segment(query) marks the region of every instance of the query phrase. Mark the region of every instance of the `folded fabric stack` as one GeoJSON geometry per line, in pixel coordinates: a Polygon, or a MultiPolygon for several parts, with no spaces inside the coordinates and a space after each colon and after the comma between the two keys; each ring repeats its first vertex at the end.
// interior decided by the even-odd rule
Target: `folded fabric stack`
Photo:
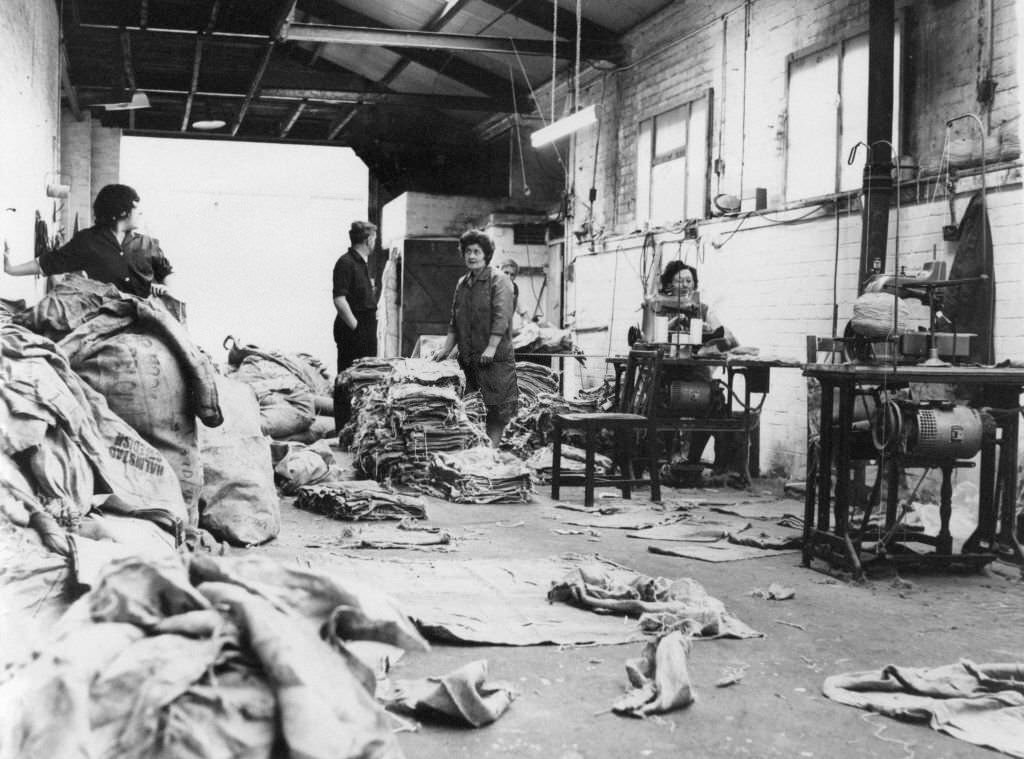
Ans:
{"type": "Polygon", "coordinates": [[[529,502],[532,492],[530,471],[521,460],[488,447],[482,446],[466,450],[448,453],[437,453],[432,457],[430,465],[431,485],[443,497],[454,502],[467,503],[529,502]]]}
{"type": "Polygon", "coordinates": [[[456,386],[449,384],[441,386],[412,383],[394,384],[396,375],[392,375],[390,385],[385,388],[374,388],[364,393],[351,446],[360,469],[378,480],[405,484],[418,489],[426,488],[429,478],[429,457],[436,452],[457,451],[486,443],[487,439],[482,429],[467,416],[456,386]]]}
{"type": "Polygon", "coordinates": [[[537,402],[538,396],[542,393],[557,394],[559,390],[557,374],[549,368],[532,362],[516,362],[516,369],[520,407],[531,406],[537,402]]]}
{"type": "Polygon", "coordinates": [[[486,407],[479,391],[473,391],[463,396],[463,405],[467,415],[471,422],[482,428],[486,425],[486,407]]]}
{"type": "MultiPolygon", "coordinates": [[[[553,463],[553,453],[550,445],[535,451],[525,462],[537,481],[544,483],[550,483],[553,463]]],[[[562,444],[560,468],[563,473],[576,474],[582,474],[585,470],[585,450],[570,445],[562,444]]],[[[595,454],[595,472],[598,477],[610,475],[613,465],[612,460],[606,456],[599,454],[595,454]]]]}
{"type": "Polygon", "coordinates": [[[299,487],[295,507],[335,519],[349,521],[375,521],[392,519],[397,520],[407,518],[426,519],[425,505],[421,499],[397,493],[371,480],[357,481],[334,481],[299,487]]]}
{"type": "Polygon", "coordinates": [[[521,405],[518,413],[510,422],[503,433],[502,448],[510,451],[523,458],[527,457],[529,453],[548,444],[553,427],[551,419],[555,413],[589,413],[597,410],[596,404],[589,400],[567,400],[554,393],[540,392],[534,404],[526,407],[521,405]]]}

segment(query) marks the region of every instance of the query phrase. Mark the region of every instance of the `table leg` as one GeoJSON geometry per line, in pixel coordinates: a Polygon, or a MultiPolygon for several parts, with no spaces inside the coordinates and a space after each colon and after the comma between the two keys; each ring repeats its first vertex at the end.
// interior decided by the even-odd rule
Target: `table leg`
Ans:
{"type": "Polygon", "coordinates": [[[816,530],[823,532],[830,531],[831,513],[833,434],[833,410],[834,387],[829,380],[821,380],[820,438],[818,462],[818,485],[817,489],[818,509],[818,516],[816,522],[816,530]]]}
{"type": "Polygon", "coordinates": [[[952,538],[949,527],[951,516],[951,500],[952,490],[951,479],[953,466],[948,465],[941,466],[942,478],[940,489],[940,529],[936,539],[936,554],[952,554],[952,538]]]}
{"type": "Polygon", "coordinates": [[[560,490],[562,435],[562,427],[560,423],[556,421],[553,428],[552,451],[552,462],[551,495],[552,499],[557,501],[560,497],[560,490]]]}

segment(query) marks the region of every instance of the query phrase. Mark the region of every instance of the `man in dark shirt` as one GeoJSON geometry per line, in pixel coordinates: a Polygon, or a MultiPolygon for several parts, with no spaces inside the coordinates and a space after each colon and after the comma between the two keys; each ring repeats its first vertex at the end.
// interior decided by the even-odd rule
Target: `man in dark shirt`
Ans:
{"type": "MultiPolygon", "coordinates": [[[[351,247],[337,261],[333,270],[333,300],[336,311],[333,333],[337,348],[337,369],[339,373],[351,366],[357,358],[377,355],[377,330],[376,307],[377,296],[367,262],[376,242],[377,227],[369,222],[357,221],[352,223],[349,232],[351,247]]],[[[350,417],[350,400],[341,385],[336,385],[334,399],[335,422],[339,430],[350,417]]]]}
{"type": "Polygon", "coordinates": [[[105,186],[97,195],[93,205],[95,225],[79,232],[65,245],[23,264],[10,264],[8,244],[4,240],[4,272],[11,276],[50,275],[82,271],[91,279],[115,285],[120,291],[141,297],[147,297],[151,294],[161,295],[169,292],[173,269],[156,240],[133,231],[140,225],[139,197],[134,189],[126,185],[114,184],[105,186]]]}

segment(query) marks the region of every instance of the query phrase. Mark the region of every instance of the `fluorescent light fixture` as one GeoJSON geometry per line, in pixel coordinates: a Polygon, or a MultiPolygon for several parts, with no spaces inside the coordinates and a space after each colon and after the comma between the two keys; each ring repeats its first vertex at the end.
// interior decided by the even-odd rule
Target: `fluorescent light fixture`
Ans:
{"type": "Polygon", "coordinates": [[[103,106],[106,111],[125,111],[130,110],[145,109],[150,107],[150,102],[145,92],[137,91],[132,94],[130,101],[104,104],[103,106]]]}
{"type": "Polygon", "coordinates": [[[226,121],[222,119],[210,118],[193,121],[191,127],[201,131],[211,131],[220,129],[226,126],[226,121]]]}
{"type": "Polygon", "coordinates": [[[532,146],[536,148],[543,146],[597,122],[596,108],[593,104],[532,133],[530,137],[532,146]]]}

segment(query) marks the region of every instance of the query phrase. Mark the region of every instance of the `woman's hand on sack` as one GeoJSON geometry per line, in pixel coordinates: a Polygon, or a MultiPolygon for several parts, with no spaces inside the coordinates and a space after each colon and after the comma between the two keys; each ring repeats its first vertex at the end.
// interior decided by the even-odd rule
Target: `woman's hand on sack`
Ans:
{"type": "Polygon", "coordinates": [[[151,286],[151,294],[156,295],[164,295],[169,293],[169,290],[167,286],[162,284],[154,283],[151,286]]]}
{"type": "Polygon", "coordinates": [[[494,352],[488,348],[481,355],[479,359],[479,364],[482,366],[487,366],[493,363],[494,359],[494,352]]]}

